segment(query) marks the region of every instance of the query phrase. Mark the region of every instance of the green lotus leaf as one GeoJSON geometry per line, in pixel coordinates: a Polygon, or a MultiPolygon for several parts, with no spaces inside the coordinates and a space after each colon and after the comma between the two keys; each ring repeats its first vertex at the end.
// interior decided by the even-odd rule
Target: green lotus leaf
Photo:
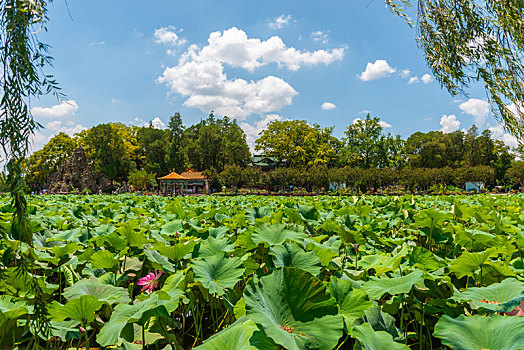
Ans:
{"type": "Polygon", "coordinates": [[[201,258],[208,257],[220,253],[233,251],[235,249],[235,245],[230,242],[227,238],[215,238],[210,235],[207,239],[201,242],[200,247],[198,251],[198,257],[201,258]]]}
{"type": "Polygon", "coordinates": [[[153,248],[161,254],[161,255],[170,259],[173,261],[178,261],[188,254],[192,252],[198,241],[191,237],[192,238],[181,238],[179,242],[173,245],[169,246],[162,243],[156,244],[153,248]]]}
{"type": "Polygon", "coordinates": [[[342,317],[338,312],[336,300],[330,295],[324,283],[306,271],[290,267],[275,270],[271,275],[262,277],[257,284],[251,280],[244,292],[247,317],[262,326],[268,337],[272,338],[274,342],[282,346],[286,349],[295,350],[308,348],[323,349],[333,349],[342,335],[343,324],[342,317]]]}
{"type": "Polygon", "coordinates": [[[251,238],[255,244],[265,243],[270,246],[283,244],[285,242],[289,241],[293,241],[301,244],[306,236],[304,233],[288,230],[284,224],[273,224],[271,225],[265,224],[258,227],[255,231],[251,236],[251,238]]]}
{"type": "Polygon", "coordinates": [[[175,235],[176,233],[180,234],[184,229],[183,223],[182,220],[175,220],[167,222],[161,227],[160,233],[162,234],[169,235],[175,235]]]}
{"type": "Polygon", "coordinates": [[[95,297],[91,295],[83,295],[77,298],[69,300],[64,306],[55,301],[50,304],[48,311],[52,319],[57,322],[61,322],[68,318],[78,321],[83,325],[87,325],[93,321],[96,317],[95,313],[104,304],[95,297]]]}
{"type": "Polygon", "coordinates": [[[497,256],[498,252],[498,247],[493,247],[481,252],[472,253],[465,251],[457,258],[453,262],[449,269],[452,273],[453,271],[457,277],[460,278],[467,276],[473,277],[474,273],[478,269],[489,260],[487,260],[491,257],[497,256]]]}
{"type": "Polygon", "coordinates": [[[129,303],[130,299],[127,290],[123,288],[101,283],[99,279],[94,278],[77,281],[73,286],[69,287],[64,290],[64,296],[69,300],[85,295],[92,295],[102,302],[115,303],[129,303]]]}
{"type": "Polygon", "coordinates": [[[468,316],[461,315],[454,319],[444,314],[436,324],[434,334],[437,337],[442,339],[442,343],[453,348],[455,350],[502,349],[507,350],[518,350],[524,348],[524,318],[498,315],[492,315],[488,317],[480,315],[468,316]]]}
{"type": "Polygon", "coordinates": [[[110,234],[96,237],[96,242],[97,240],[98,244],[102,244],[109,248],[113,248],[117,252],[125,249],[128,245],[126,239],[121,236],[116,232],[111,232],[110,234]]]}
{"type": "Polygon", "coordinates": [[[224,237],[228,230],[228,227],[224,226],[217,227],[219,228],[211,227],[209,229],[209,236],[218,239],[224,237]]]}
{"type": "Polygon", "coordinates": [[[402,259],[408,254],[408,246],[405,244],[399,252],[392,256],[383,253],[364,256],[358,262],[359,266],[367,270],[370,269],[374,269],[377,276],[387,272],[394,271],[398,268],[400,264],[402,259]]]}
{"type": "Polygon", "coordinates": [[[12,296],[4,295],[0,295],[0,326],[3,327],[5,322],[15,319],[24,315],[28,313],[27,306],[25,302],[15,300],[12,296]]]}
{"type": "Polygon", "coordinates": [[[304,220],[313,221],[318,221],[319,219],[319,213],[317,209],[313,206],[303,205],[298,204],[299,211],[301,216],[304,220]]]}
{"type": "Polygon", "coordinates": [[[371,350],[382,350],[386,349],[399,350],[409,350],[409,347],[403,344],[398,343],[394,341],[392,336],[388,332],[382,331],[374,331],[369,323],[365,323],[356,327],[355,325],[352,335],[353,336],[360,341],[362,345],[362,349],[371,350]]]}
{"type": "Polygon", "coordinates": [[[74,252],[83,248],[80,244],[74,243],[69,243],[63,246],[53,246],[51,249],[55,257],[60,258],[67,255],[74,253],[74,252]]]}
{"type": "Polygon", "coordinates": [[[114,267],[118,264],[118,259],[117,259],[115,254],[110,252],[107,250],[100,250],[91,255],[89,259],[91,262],[93,269],[110,269],[114,267]]]}
{"type": "Polygon", "coordinates": [[[463,292],[457,292],[453,297],[453,299],[459,302],[471,302],[475,308],[482,308],[496,312],[509,312],[519,305],[520,301],[524,300],[524,282],[518,280],[513,278],[508,278],[499,283],[495,283],[486,287],[473,287],[469,288],[463,292]]]}
{"type": "Polygon", "coordinates": [[[370,280],[364,283],[362,288],[364,289],[371,299],[378,300],[386,293],[393,295],[408,293],[415,284],[423,284],[424,280],[423,275],[425,274],[420,270],[416,270],[404,276],[391,278],[384,278],[370,277],[370,280]]]}
{"type": "Polygon", "coordinates": [[[443,266],[444,266],[444,262],[442,260],[438,260],[434,254],[430,251],[422,247],[415,246],[412,251],[409,255],[409,259],[410,263],[416,267],[420,267],[427,271],[434,271],[438,269],[443,266]]]}
{"type": "Polygon", "coordinates": [[[258,349],[250,344],[250,339],[254,332],[258,330],[257,326],[252,320],[242,317],[235,322],[229,327],[210,337],[201,345],[193,349],[196,350],[221,350],[225,349],[232,350],[254,350],[258,349]]]}
{"type": "Polygon", "coordinates": [[[329,286],[329,290],[336,300],[341,313],[342,313],[348,329],[350,329],[354,321],[359,318],[365,316],[365,310],[373,307],[373,303],[369,299],[368,295],[361,289],[353,289],[351,282],[349,280],[345,280],[332,277],[329,286]]]}
{"type": "Polygon", "coordinates": [[[284,245],[278,245],[270,248],[270,253],[274,256],[273,260],[275,267],[281,267],[283,266],[299,268],[317,276],[320,272],[321,268],[320,260],[314,252],[306,252],[295,243],[287,243],[284,245]]]}
{"type": "Polygon", "coordinates": [[[118,232],[124,237],[126,237],[127,245],[131,247],[142,247],[146,244],[150,242],[150,241],[144,232],[138,231],[134,228],[141,226],[138,220],[134,220],[132,221],[126,222],[120,225],[116,230],[118,232]]]}
{"type": "Polygon", "coordinates": [[[172,272],[176,272],[177,270],[176,266],[168,260],[168,258],[160,253],[159,251],[147,249],[144,249],[144,253],[155,269],[168,271],[172,272]]]}
{"type": "Polygon", "coordinates": [[[194,273],[194,279],[201,282],[204,287],[208,289],[209,293],[215,293],[219,296],[225,294],[227,288],[233,288],[236,283],[241,280],[245,270],[241,259],[236,257],[230,258],[226,258],[223,253],[209,257],[192,261],[192,265],[194,273]]]}
{"type": "Polygon", "coordinates": [[[121,343],[122,332],[127,324],[138,322],[144,323],[150,318],[154,316],[161,316],[168,317],[169,315],[166,309],[171,303],[171,297],[164,292],[154,292],[145,300],[132,305],[124,304],[119,304],[115,307],[110,319],[101,329],[96,338],[98,343],[103,346],[109,346],[121,343]]]}

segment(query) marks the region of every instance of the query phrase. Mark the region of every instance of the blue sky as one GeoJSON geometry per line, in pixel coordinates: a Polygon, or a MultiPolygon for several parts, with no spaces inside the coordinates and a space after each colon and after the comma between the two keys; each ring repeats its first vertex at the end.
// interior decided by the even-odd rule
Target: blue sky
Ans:
{"type": "Polygon", "coordinates": [[[161,128],[175,112],[180,112],[186,125],[196,123],[211,112],[236,118],[246,132],[250,145],[269,120],[302,119],[325,126],[334,126],[336,137],[342,137],[346,127],[369,112],[381,118],[388,132],[406,137],[416,131],[468,129],[475,122],[481,129],[492,128],[495,136],[510,144],[516,140],[505,133],[490,115],[483,88],[471,87],[468,96],[452,97],[435,82],[416,44],[416,31],[390,12],[381,0],[285,1],[172,1],[70,0],[52,2],[50,6],[48,30],[39,37],[50,46],[55,65],[49,71],[55,76],[67,97],[62,104],[50,95],[31,102],[34,116],[46,128],[37,132],[34,149],[38,149],[60,130],[71,134],[97,124],[110,121],[138,125],[151,122],[161,128]]]}

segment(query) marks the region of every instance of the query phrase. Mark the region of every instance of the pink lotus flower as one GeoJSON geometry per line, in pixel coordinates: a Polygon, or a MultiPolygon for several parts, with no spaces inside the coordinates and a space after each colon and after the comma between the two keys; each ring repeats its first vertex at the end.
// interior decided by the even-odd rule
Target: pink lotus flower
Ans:
{"type": "Polygon", "coordinates": [[[155,270],[155,273],[152,272],[147,275],[144,277],[140,278],[137,284],[142,286],[141,291],[148,289],[148,292],[151,293],[158,285],[160,276],[164,273],[164,272],[155,270]]]}
{"type": "Polygon", "coordinates": [[[518,306],[513,310],[511,312],[505,313],[506,315],[511,316],[517,316],[524,317],[524,301],[521,301],[520,304],[520,306],[518,306]]]}

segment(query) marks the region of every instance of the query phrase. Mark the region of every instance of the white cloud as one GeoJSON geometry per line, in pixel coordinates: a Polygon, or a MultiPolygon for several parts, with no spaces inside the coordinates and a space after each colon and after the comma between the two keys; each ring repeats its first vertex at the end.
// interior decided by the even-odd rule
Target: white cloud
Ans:
{"type": "Polygon", "coordinates": [[[365,71],[360,74],[359,77],[362,81],[369,81],[378,79],[383,78],[389,76],[394,73],[395,73],[396,69],[392,67],[388,64],[386,60],[376,60],[375,63],[368,62],[365,71]]]}
{"type": "Polygon", "coordinates": [[[166,27],[162,27],[155,30],[154,35],[156,43],[169,44],[167,45],[178,46],[183,45],[186,41],[185,39],[180,37],[176,32],[177,28],[173,26],[168,26],[166,27]]]}
{"type": "Polygon", "coordinates": [[[67,101],[63,101],[59,104],[51,107],[32,107],[31,112],[35,117],[54,118],[62,118],[62,119],[75,117],[74,116],[79,107],[77,103],[73,100],[69,100],[67,101]]]}
{"type": "Polygon", "coordinates": [[[428,74],[424,74],[421,78],[421,80],[424,84],[428,84],[432,82],[433,81],[433,77],[432,76],[428,74]]]}
{"type": "Polygon", "coordinates": [[[122,100],[121,99],[113,98],[112,97],[111,102],[112,106],[116,106],[115,107],[120,105],[122,102],[122,100]]]}
{"type": "Polygon", "coordinates": [[[274,36],[264,41],[254,38],[248,38],[245,32],[234,27],[222,32],[219,31],[211,33],[208,40],[208,44],[199,50],[198,46],[192,45],[184,55],[180,62],[196,61],[199,62],[216,61],[230,65],[234,67],[240,67],[252,72],[257,68],[273,63],[286,67],[291,70],[295,71],[304,66],[312,66],[320,64],[324,64],[328,65],[343,58],[345,51],[345,47],[328,50],[302,51],[292,47],[288,48],[279,36],[274,36]]]}
{"type": "Polygon", "coordinates": [[[448,115],[443,115],[439,124],[443,127],[439,130],[444,133],[448,133],[453,132],[459,129],[460,125],[460,121],[458,120],[457,119],[455,115],[451,115],[447,116],[448,115]]]}
{"type": "Polygon", "coordinates": [[[405,69],[400,72],[400,76],[403,78],[408,78],[410,76],[411,72],[409,69],[405,69]]]}
{"type": "Polygon", "coordinates": [[[322,42],[322,44],[326,44],[329,42],[328,33],[319,30],[311,33],[311,36],[315,42],[316,41],[322,42]]]}
{"type": "Polygon", "coordinates": [[[259,133],[266,129],[269,123],[273,121],[278,121],[282,120],[282,116],[275,114],[269,114],[257,121],[253,125],[246,122],[240,123],[240,127],[243,129],[246,134],[246,140],[249,146],[252,151],[254,150],[255,140],[259,137],[259,133]]]}
{"type": "Polygon", "coordinates": [[[391,128],[392,126],[392,125],[384,121],[379,121],[379,125],[383,128],[391,128]]]}
{"type": "Polygon", "coordinates": [[[160,118],[156,117],[151,121],[151,123],[152,127],[158,129],[165,129],[166,127],[165,123],[160,120],[160,118]]]}
{"type": "Polygon", "coordinates": [[[361,114],[366,114],[364,115],[371,114],[372,114],[372,111],[370,110],[364,110],[359,113],[361,114]]]}
{"type": "Polygon", "coordinates": [[[177,66],[166,68],[157,82],[166,84],[172,92],[187,98],[184,102],[184,106],[198,108],[206,113],[214,110],[217,114],[242,119],[252,114],[264,114],[278,111],[282,108],[291,104],[293,98],[297,93],[287,82],[280,78],[273,76],[268,76],[256,81],[248,81],[238,78],[229,79],[224,70],[224,64],[252,71],[259,67],[272,63],[284,66],[291,70],[296,70],[305,65],[329,64],[343,58],[345,48],[329,50],[307,51],[301,51],[294,48],[287,48],[278,36],[274,36],[264,42],[259,39],[249,39],[245,32],[236,28],[232,28],[222,32],[215,32],[210,34],[207,45],[201,48],[196,45],[191,45],[181,58],[177,66]]]}
{"type": "Polygon", "coordinates": [[[141,118],[137,117],[135,117],[131,124],[140,127],[149,127],[150,125],[154,128],[159,129],[165,129],[166,127],[165,123],[160,119],[161,118],[155,117],[152,121],[148,122],[141,118]]]}
{"type": "Polygon", "coordinates": [[[487,100],[479,99],[472,98],[467,101],[459,105],[459,108],[464,112],[473,116],[475,121],[475,123],[478,127],[482,127],[486,119],[489,114],[489,104],[487,100]]]}
{"type": "Polygon", "coordinates": [[[499,123],[498,125],[494,127],[490,127],[489,129],[492,133],[492,138],[496,139],[497,140],[503,141],[504,144],[512,148],[517,147],[519,144],[518,139],[514,136],[508,133],[505,133],[503,126],[499,123]]]}
{"type": "Polygon", "coordinates": [[[291,21],[293,16],[289,15],[286,16],[283,14],[278,17],[274,19],[274,21],[269,23],[269,26],[270,28],[275,30],[283,28],[283,27],[288,25],[291,21]]]}
{"type": "Polygon", "coordinates": [[[418,83],[419,82],[419,78],[416,76],[414,77],[410,77],[408,81],[408,85],[410,85],[414,83],[418,83]]]}
{"type": "Polygon", "coordinates": [[[426,119],[425,117],[425,121],[430,121],[433,119],[431,117],[427,117],[426,119]]]}
{"type": "Polygon", "coordinates": [[[321,106],[322,109],[325,110],[332,110],[336,108],[336,105],[330,102],[324,102],[321,106]]]}

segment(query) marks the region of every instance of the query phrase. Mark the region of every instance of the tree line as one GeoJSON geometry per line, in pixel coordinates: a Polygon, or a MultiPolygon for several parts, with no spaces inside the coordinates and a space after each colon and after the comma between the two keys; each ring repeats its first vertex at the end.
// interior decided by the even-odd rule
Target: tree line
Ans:
{"type": "Polygon", "coordinates": [[[114,123],[100,124],[71,137],[64,133],[57,134],[40,150],[33,153],[26,161],[26,180],[33,189],[44,188],[50,175],[68,158],[77,147],[82,147],[95,170],[116,183],[127,182],[142,190],[156,186],[156,177],[165,175],[173,170],[179,173],[189,169],[204,172],[215,188],[241,186],[278,189],[297,187],[312,189],[327,188],[330,182],[344,182],[347,186],[361,190],[401,184],[408,188],[426,189],[438,181],[460,187],[467,181],[481,181],[491,186],[521,183],[524,177],[523,166],[517,159],[522,152],[521,146],[512,150],[501,141],[493,139],[490,130],[480,132],[475,125],[467,131],[444,133],[440,131],[417,132],[404,139],[400,136],[386,133],[378,117],[367,116],[363,119],[357,119],[347,127],[343,138],[333,136],[333,127],[325,127],[302,120],[273,121],[260,133],[255,145],[255,152],[273,159],[278,168],[266,173],[251,165],[251,154],[244,132],[233,118],[210,116],[189,127],[184,126],[180,113],[175,113],[164,130],[150,125],[140,127],[114,123]]]}

